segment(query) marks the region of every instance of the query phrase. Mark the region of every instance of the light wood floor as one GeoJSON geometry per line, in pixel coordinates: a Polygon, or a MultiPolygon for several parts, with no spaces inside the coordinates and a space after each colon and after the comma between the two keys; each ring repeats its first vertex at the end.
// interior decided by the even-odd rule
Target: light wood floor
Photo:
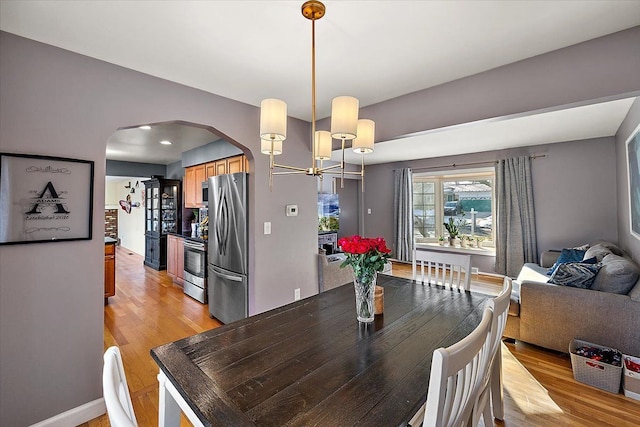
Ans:
{"type": "MultiPolygon", "coordinates": [[[[158,403],[157,368],[148,351],[153,347],[219,326],[218,322],[209,318],[207,307],[184,295],[181,287],[174,285],[164,271],[160,272],[144,267],[142,257],[118,246],[116,256],[117,272],[116,276],[117,292],[105,307],[104,346],[118,345],[122,351],[126,374],[138,422],[141,427],[157,425],[158,403]]],[[[530,427],[563,426],[640,426],[640,402],[578,383],[573,379],[569,356],[518,342],[503,345],[503,360],[505,407],[505,422],[495,421],[496,426],[530,427]]],[[[491,276],[473,276],[472,291],[496,295],[501,285],[501,279],[491,276]]],[[[411,278],[411,266],[394,264],[394,275],[411,278]]],[[[82,425],[82,427],[109,426],[108,417],[104,415],[82,425]]],[[[189,423],[184,417],[180,425],[189,427],[189,423]]]]}

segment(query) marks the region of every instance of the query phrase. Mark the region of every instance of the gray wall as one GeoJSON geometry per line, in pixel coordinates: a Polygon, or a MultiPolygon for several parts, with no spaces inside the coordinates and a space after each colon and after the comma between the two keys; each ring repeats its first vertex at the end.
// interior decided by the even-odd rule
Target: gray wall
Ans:
{"type": "Polygon", "coordinates": [[[119,176],[128,177],[132,176],[143,177],[150,177],[154,175],[166,176],[166,165],[144,163],[120,161],[110,160],[106,160],[106,176],[119,176]]]}
{"type": "Polygon", "coordinates": [[[182,153],[182,167],[184,168],[224,158],[243,154],[242,150],[226,141],[222,140],[218,140],[182,153]]]}
{"type": "MultiPolygon", "coordinates": [[[[0,151],[74,157],[96,161],[94,207],[104,205],[105,143],[115,130],[135,124],[182,120],[211,127],[227,141],[245,147],[252,171],[249,178],[250,290],[250,313],[256,313],[292,301],[294,288],[301,288],[302,298],[318,292],[314,260],[317,242],[316,180],[293,177],[276,177],[273,193],[268,188],[268,157],[259,153],[259,113],[257,108],[4,33],[0,33],[0,151]],[[285,217],[285,205],[298,204],[299,216],[285,217]],[[261,235],[263,221],[272,221],[272,235],[261,235]]],[[[0,246],[0,425],[16,426],[31,424],[100,397],[103,314],[103,244],[101,238],[89,241],[7,246],[0,246]]],[[[376,120],[377,140],[391,139],[400,135],[460,123],[576,103],[639,92],[640,84],[640,26],[635,28],[365,108],[360,116],[376,120]]],[[[380,169],[377,176],[367,173],[367,190],[364,201],[374,204],[372,215],[365,215],[365,233],[389,233],[384,216],[389,208],[370,199],[379,193],[381,200],[390,198],[392,182],[380,169]]],[[[284,163],[305,165],[308,161],[309,123],[289,118],[287,151],[280,160],[284,163]]],[[[93,220],[94,236],[102,236],[104,225],[102,209],[95,209],[93,220]]],[[[318,127],[329,128],[325,120],[318,127]]]]}
{"type": "MultiPolygon", "coordinates": [[[[277,177],[272,193],[268,186],[268,157],[259,153],[259,110],[254,107],[1,32],[0,39],[0,151],[61,156],[95,161],[93,234],[97,238],[87,241],[0,246],[0,426],[24,426],[43,420],[101,397],[101,378],[103,343],[103,252],[106,142],[113,132],[136,123],[157,123],[179,119],[212,127],[229,141],[242,145],[251,163],[249,182],[250,284],[250,314],[258,313],[293,301],[295,288],[300,288],[302,297],[317,293],[315,257],[317,243],[316,182],[311,178],[277,177]],[[297,217],[285,217],[286,204],[300,205],[297,217]],[[261,234],[263,221],[272,221],[272,235],[261,234]]],[[[305,164],[309,159],[308,123],[290,118],[287,150],[281,160],[295,164],[305,164]]]]}
{"type": "Polygon", "coordinates": [[[616,136],[616,156],[618,211],[618,230],[620,245],[636,260],[640,260],[640,240],[631,234],[630,227],[629,191],[628,184],[628,164],[626,151],[627,149],[626,142],[640,124],[640,100],[636,100],[633,105],[618,132],[616,136]]]}
{"type": "Polygon", "coordinates": [[[182,181],[184,178],[184,173],[185,175],[184,169],[182,166],[182,161],[178,161],[173,163],[166,165],[166,173],[165,175],[167,179],[178,179],[182,181]]]}
{"type": "MultiPolygon", "coordinates": [[[[371,215],[365,214],[365,234],[384,235],[388,242],[393,242],[393,169],[409,166],[414,169],[471,162],[491,162],[500,159],[522,155],[545,154],[545,158],[538,158],[532,161],[532,169],[538,248],[542,250],[580,245],[599,239],[618,241],[618,229],[616,213],[617,198],[614,189],[616,185],[616,159],[614,138],[610,137],[545,145],[456,156],[419,160],[408,162],[369,166],[367,170],[367,188],[376,190],[365,192],[364,210],[372,209],[371,215]]],[[[486,262],[479,259],[473,262],[485,272],[494,272],[486,262]]]]}

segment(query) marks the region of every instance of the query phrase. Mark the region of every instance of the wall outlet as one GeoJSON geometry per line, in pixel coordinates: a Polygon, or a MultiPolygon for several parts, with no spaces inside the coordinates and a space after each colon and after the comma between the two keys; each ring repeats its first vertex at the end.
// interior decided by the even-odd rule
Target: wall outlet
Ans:
{"type": "Polygon", "coordinates": [[[479,269],[476,267],[472,267],[471,270],[472,275],[478,275],[479,273],[479,269]]]}
{"type": "Polygon", "coordinates": [[[300,288],[296,288],[294,291],[294,299],[295,301],[300,300],[300,288]]]}
{"type": "Polygon", "coordinates": [[[271,222],[264,222],[264,234],[267,235],[271,234],[271,222]]]}
{"type": "Polygon", "coordinates": [[[367,214],[369,214],[369,216],[372,212],[371,208],[368,208],[367,210],[367,214]]]}

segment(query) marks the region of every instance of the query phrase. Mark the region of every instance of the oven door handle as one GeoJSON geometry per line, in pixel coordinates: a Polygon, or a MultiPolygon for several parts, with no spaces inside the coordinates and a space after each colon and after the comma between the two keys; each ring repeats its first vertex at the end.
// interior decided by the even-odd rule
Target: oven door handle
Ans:
{"type": "Polygon", "coordinates": [[[215,275],[232,281],[240,282],[244,281],[242,277],[228,275],[226,274],[220,273],[214,270],[210,269],[211,272],[215,274],[215,275]]]}
{"type": "Polygon", "coordinates": [[[184,247],[187,248],[196,250],[204,252],[205,248],[203,243],[196,242],[192,242],[188,240],[185,239],[184,243],[184,247]]]}

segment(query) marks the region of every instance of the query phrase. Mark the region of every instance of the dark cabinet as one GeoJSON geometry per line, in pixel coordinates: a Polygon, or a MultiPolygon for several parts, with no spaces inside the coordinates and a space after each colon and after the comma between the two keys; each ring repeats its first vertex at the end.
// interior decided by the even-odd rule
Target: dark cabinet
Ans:
{"type": "Polygon", "coordinates": [[[145,188],[145,257],[144,264],[157,270],[166,270],[167,256],[167,234],[172,233],[181,233],[181,184],[179,180],[169,180],[154,178],[144,182],[145,188]]]}

